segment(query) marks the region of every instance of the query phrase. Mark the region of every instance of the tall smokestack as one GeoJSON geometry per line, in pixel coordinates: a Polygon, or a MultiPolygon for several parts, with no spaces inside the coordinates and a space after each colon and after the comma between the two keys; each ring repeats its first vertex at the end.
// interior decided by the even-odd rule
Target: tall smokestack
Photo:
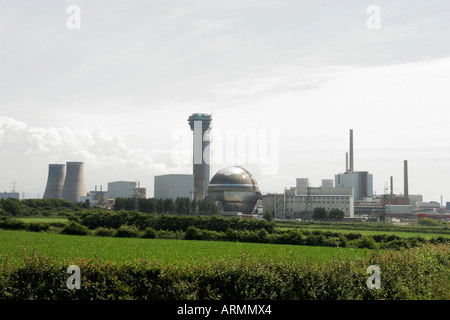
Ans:
{"type": "Polygon", "coordinates": [[[404,160],[404,196],[407,197],[409,196],[408,187],[408,164],[407,160],[404,160]]]}
{"type": "Polygon", "coordinates": [[[393,176],[390,176],[390,194],[392,197],[393,193],[393,176]]]}
{"type": "Polygon", "coordinates": [[[348,160],[349,162],[348,157],[348,152],[346,152],[345,168],[345,172],[348,172],[349,171],[348,160]]]}
{"type": "Polygon", "coordinates": [[[209,180],[210,165],[208,151],[209,153],[209,134],[204,135],[210,128],[210,126],[212,119],[210,114],[194,113],[188,119],[190,127],[193,132],[193,163],[194,185],[194,199],[199,200],[205,199],[209,180]]]}
{"type": "Polygon", "coordinates": [[[352,172],[353,172],[354,168],[353,155],[353,129],[350,129],[350,148],[349,153],[350,151],[350,156],[349,171],[352,172]]]}
{"type": "Polygon", "coordinates": [[[43,198],[48,199],[56,198],[57,199],[61,198],[61,195],[64,183],[65,173],[65,164],[49,164],[48,176],[47,183],[43,198]]]}
{"type": "Polygon", "coordinates": [[[84,178],[84,162],[66,162],[66,173],[63,190],[61,195],[63,199],[73,202],[78,202],[78,196],[85,196],[86,192],[84,178]]]}

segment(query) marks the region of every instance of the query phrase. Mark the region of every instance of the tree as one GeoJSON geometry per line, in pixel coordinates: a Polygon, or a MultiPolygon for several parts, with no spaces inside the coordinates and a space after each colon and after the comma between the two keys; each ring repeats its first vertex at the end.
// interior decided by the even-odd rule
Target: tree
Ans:
{"type": "Polygon", "coordinates": [[[321,207],[315,207],[312,216],[313,221],[314,220],[325,221],[327,218],[327,212],[325,208],[321,207]]]}
{"type": "Polygon", "coordinates": [[[274,221],[273,220],[273,215],[271,211],[270,210],[266,210],[263,214],[263,219],[264,219],[268,222],[274,221]]]}
{"type": "Polygon", "coordinates": [[[335,208],[330,210],[328,216],[330,220],[335,221],[341,221],[344,219],[345,215],[344,211],[340,209],[335,208]]]}
{"type": "Polygon", "coordinates": [[[168,198],[164,200],[164,212],[167,213],[173,212],[175,208],[175,205],[172,198],[168,198]]]}

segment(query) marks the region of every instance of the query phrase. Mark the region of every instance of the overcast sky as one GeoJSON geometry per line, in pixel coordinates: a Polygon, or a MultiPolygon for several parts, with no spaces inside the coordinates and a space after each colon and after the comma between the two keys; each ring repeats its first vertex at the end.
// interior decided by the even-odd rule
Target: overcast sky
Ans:
{"type": "Polygon", "coordinates": [[[334,175],[345,170],[345,154],[348,150],[349,128],[354,130],[355,170],[373,173],[375,194],[382,194],[389,179],[394,176],[394,193],[403,193],[403,160],[409,160],[409,194],[423,194],[425,201],[450,201],[450,89],[450,4],[448,0],[396,1],[203,0],[126,1],[0,0],[0,191],[10,191],[15,180],[17,190],[27,197],[43,197],[49,164],[84,160],[87,190],[118,180],[140,181],[152,197],[154,175],[173,173],[192,173],[192,134],[186,121],[190,114],[200,112],[213,114],[213,152],[212,174],[227,166],[240,165],[250,170],[256,178],[262,192],[282,192],[284,188],[295,186],[295,178],[309,178],[312,186],[319,186],[322,179],[333,179],[334,175]],[[247,137],[256,136],[247,156],[239,152],[230,153],[230,136],[243,131],[247,137]],[[72,5],[79,7],[79,16],[67,8],[72,5]]]}

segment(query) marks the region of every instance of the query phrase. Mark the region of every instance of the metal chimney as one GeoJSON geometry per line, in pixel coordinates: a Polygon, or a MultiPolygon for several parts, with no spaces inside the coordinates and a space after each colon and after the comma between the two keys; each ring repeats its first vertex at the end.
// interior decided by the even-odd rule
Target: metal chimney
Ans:
{"type": "Polygon", "coordinates": [[[390,176],[390,195],[393,196],[393,176],[390,176]]]}
{"type": "Polygon", "coordinates": [[[345,167],[345,172],[348,172],[349,171],[348,160],[349,162],[348,157],[348,152],[346,152],[345,167]]]}
{"type": "Polygon", "coordinates": [[[354,168],[353,155],[353,129],[350,129],[350,148],[349,153],[350,151],[350,156],[349,171],[352,172],[353,172],[354,168]]]}
{"type": "Polygon", "coordinates": [[[78,202],[78,196],[85,196],[86,192],[84,178],[84,162],[66,162],[66,173],[63,190],[61,195],[63,199],[73,202],[78,202]]]}
{"type": "Polygon", "coordinates": [[[49,164],[48,176],[47,183],[43,198],[48,199],[57,198],[57,199],[61,198],[62,191],[64,183],[65,173],[65,164],[49,164]]]}
{"type": "Polygon", "coordinates": [[[408,189],[408,164],[407,160],[404,160],[404,196],[407,197],[409,196],[408,189]]]}

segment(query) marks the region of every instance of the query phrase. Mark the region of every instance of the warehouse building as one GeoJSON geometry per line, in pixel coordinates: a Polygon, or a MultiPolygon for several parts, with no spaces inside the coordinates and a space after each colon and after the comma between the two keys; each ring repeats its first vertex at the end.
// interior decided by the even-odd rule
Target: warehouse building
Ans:
{"type": "Polygon", "coordinates": [[[194,174],[167,174],[167,175],[154,176],[154,198],[161,199],[172,199],[175,201],[177,197],[187,197],[192,200],[194,189],[194,174]]]}
{"type": "Polygon", "coordinates": [[[354,217],[354,197],[352,188],[344,188],[322,187],[318,188],[300,187],[301,188],[294,187],[286,189],[284,193],[267,194],[262,196],[263,200],[263,211],[269,210],[273,213],[275,218],[282,219],[295,219],[304,216],[304,213],[311,214],[314,208],[320,207],[324,208],[328,211],[332,209],[340,209],[344,212],[346,217],[354,217]]]}

